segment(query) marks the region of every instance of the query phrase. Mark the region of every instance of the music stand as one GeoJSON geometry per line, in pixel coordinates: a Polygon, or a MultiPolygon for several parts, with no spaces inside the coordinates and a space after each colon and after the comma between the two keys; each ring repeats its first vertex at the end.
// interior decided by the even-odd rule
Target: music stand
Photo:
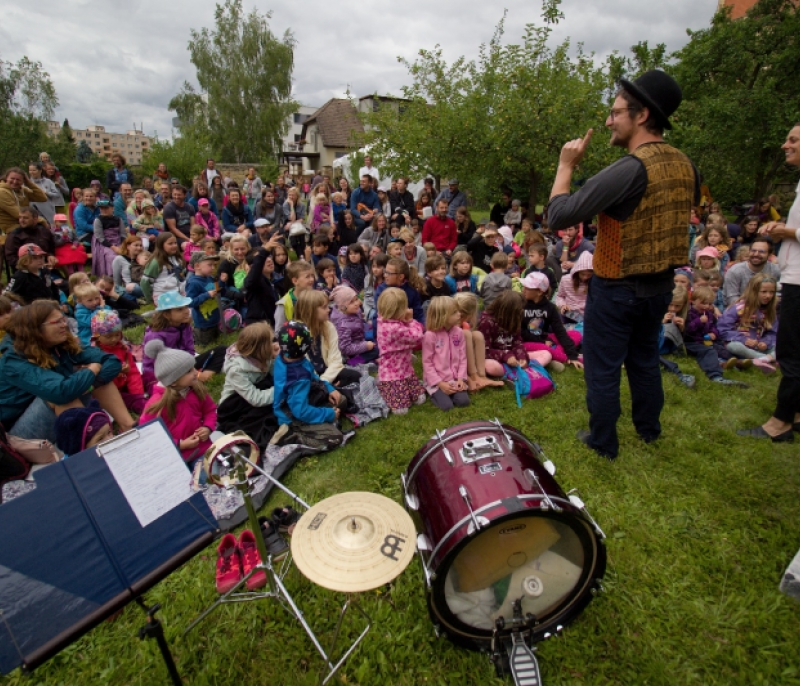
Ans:
{"type": "MultiPolygon", "coordinates": [[[[247,472],[256,472],[264,476],[275,486],[292,498],[294,502],[306,510],[310,509],[309,505],[296,494],[252,461],[240,447],[232,441],[219,454],[210,456],[210,462],[219,461],[228,475],[225,486],[239,490],[244,500],[251,529],[254,534],[261,561],[231,589],[221,596],[188,625],[184,632],[184,636],[222,604],[246,602],[274,598],[285,610],[299,621],[328,668],[328,672],[321,684],[326,684],[352,653],[371,628],[372,620],[361,608],[348,597],[341,611],[330,649],[326,652],[319,640],[283,583],[283,579],[291,567],[291,552],[286,556],[277,570],[267,549],[252,500],[247,472]],[[345,615],[351,606],[367,619],[367,626],[335,664],[330,656],[337,641],[345,615]],[[257,572],[265,572],[267,579],[267,591],[238,591],[257,572]]],[[[249,444],[253,442],[245,435],[236,437],[239,443],[249,444]]],[[[211,468],[206,471],[211,475],[211,468]]],[[[232,436],[225,437],[233,440],[232,436]]]]}

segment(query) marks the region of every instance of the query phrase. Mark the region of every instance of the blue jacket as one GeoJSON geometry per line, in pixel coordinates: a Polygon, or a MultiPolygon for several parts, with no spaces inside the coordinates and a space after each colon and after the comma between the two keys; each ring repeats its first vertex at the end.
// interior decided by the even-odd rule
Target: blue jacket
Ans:
{"type": "Polygon", "coordinates": [[[122,220],[124,226],[129,227],[127,212],[127,205],[121,194],[117,194],[113,200],[114,215],[122,220]]]}
{"type": "Polygon", "coordinates": [[[76,208],[74,214],[75,229],[79,238],[91,238],[94,228],[94,222],[100,215],[100,211],[98,207],[90,208],[81,202],[76,208]]]}
{"type": "MultiPolygon", "coordinates": [[[[478,291],[478,276],[475,274],[469,274],[470,288],[470,292],[471,292],[477,295],[478,291]]],[[[450,288],[453,293],[457,293],[457,286],[456,279],[452,275],[448,275],[444,278],[445,282],[450,288]]]]}
{"type": "Polygon", "coordinates": [[[87,349],[91,344],[91,321],[94,314],[101,309],[109,310],[113,309],[108,306],[99,307],[94,310],[90,310],[81,304],[77,304],[75,308],[75,318],[78,323],[78,336],[82,346],[87,349]]]}
{"type": "Polygon", "coordinates": [[[352,192],[350,202],[350,208],[356,217],[361,216],[357,208],[358,204],[363,204],[375,211],[381,211],[381,204],[378,196],[376,192],[372,190],[365,192],[359,187],[352,192]]]}
{"type": "MultiPolygon", "coordinates": [[[[238,229],[238,226],[235,222],[234,215],[227,206],[222,211],[222,215],[221,219],[223,227],[226,232],[236,233],[238,229]]],[[[246,202],[243,205],[243,209],[244,225],[249,229],[254,230],[254,221],[252,213],[246,202]]]]}
{"type": "MultiPolygon", "coordinates": [[[[281,354],[275,358],[273,366],[274,390],[273,411],[280,425],[289,424],[291,420],[284,411],[284,403],[294,419],[310,424],[333,423],[337,417],[335,411],[332,407],[322,408],[315,407],[307,403],[312,380],[320,380],[313,367],[312,363],[306,358],[296,362],[287,363],[281,354]]],[[[330,393],[334,391],[333,386],[327,382],[322,382],[330,393]]]]}
{"type": "MultiPolygon", "coordinates": [[[[199,276],[192,273],[186,282],[186,296],[192,299],[191,307],[194,327],[201,329],[208,329],[216,327],[220,320],[220,312],[217,299],[209,296],[209,290],[216,289],[216,282],[214,276],[199,276]]],[[[225,283],[221,282],[220,294],[225,292],[225,283]]]]}
{"type": "Polygon", "coordinates": [[[56,364],[53,368],[45,369],[32,363],[14,350],[12,338],[7,334],[0,344],[0,422],[8,429],[14,424],[36,397],[57,405],[66,404],[88,393],[93,387],[104,385],[112,381],[121,371],[121,362],[115,355],[107,353],[96,347],[88,347],[74,355],[56,348],[51,351],[56,364]],[[97,376],[89,369],[76,370],[76,366],[87,365],[96,362],[103,366],[97,376]]]}

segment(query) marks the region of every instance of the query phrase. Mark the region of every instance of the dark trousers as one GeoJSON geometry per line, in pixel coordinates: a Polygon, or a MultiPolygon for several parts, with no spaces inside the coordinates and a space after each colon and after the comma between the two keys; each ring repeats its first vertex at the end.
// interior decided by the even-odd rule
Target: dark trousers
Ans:
{"type": "Polygon", "coordinates": [[[685,346],[688,353],[696,358],[699,366],[709,379],[717,378],[722,376],[722,370],[720,366],[720,360],[730,359],[730,355],[722,344],[715,342],[711,345],[705,345],[704,343],[690,342],[685,342],[685,346]]]}
{"type": "Polygon", "coordinates": [[[793,423],[796,413],[800,412],[800,285],[788,284],[783,284],[781,293],[780,316],[776,347],[776,358],[780,365],[782,376],[777,395],[777,406],[772,416],[786,423],[793,423]]]}
{"type": "Polygon", "coordinates": [[[590,280],[584,322],[583,352],[584,356],[587,406],[590,416],[590,433],[589,446],[603,455],[616,458],[619,448],[616,425],[621,412],[620,401],[621,366],[625,363],[632,402],[632,419],[637,432],[646,440],[655,440],[661,433],[660,416],[664,401],[659,361],[658,342],[662,319],[672,298],[671,292],[648,297],[637,297],[632,288],[616,285],[614,281],[595,276],[590,280]]]}

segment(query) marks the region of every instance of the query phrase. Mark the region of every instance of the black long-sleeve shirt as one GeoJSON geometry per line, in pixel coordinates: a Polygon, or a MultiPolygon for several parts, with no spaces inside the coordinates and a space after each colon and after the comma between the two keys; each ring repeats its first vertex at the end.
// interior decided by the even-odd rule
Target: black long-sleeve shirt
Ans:
{"type": "Polygon", "coordinates": [[[265,320],[274,326],[274,319],[276,304],[278,297],[274,287],[269,278],[262,274],[267,257],[271,254],[263,247],[255,258],[245,279],[243,286],[246,294],[247,312],[244,323],[251,323],[265,320]]]}

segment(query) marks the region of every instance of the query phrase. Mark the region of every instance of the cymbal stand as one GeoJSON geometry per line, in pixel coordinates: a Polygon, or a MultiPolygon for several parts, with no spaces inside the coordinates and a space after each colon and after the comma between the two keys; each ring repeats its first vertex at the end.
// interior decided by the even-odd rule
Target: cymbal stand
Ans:
{"type": "Polygon", "coordinates": [[[235,459],[236,481],[230,483],[228,487],[235,487],[241,492],[247,511],[250,524],[262,562],[256,566],[228,592],[222,595],[186,627],[184,635],[188,633],[221,604],[273,598],[289,613],[299,621],[329,670],[322,683],[326,684],[343,664],[370,630],[372,621],[359,605],[348,596],[342,608],[330,649],[327,653],[306,620],[303,614],[284,585],[283,580],[291,565],[291,553],[287,554],[277,571],[267,550],[250,493],[250,485],[246,476],[247,465],[267,479],[275,486],[292,498],[295,503],[307,510],[311,507],[297,495],[249,459],[246,452],[235,446],[229,446],[228,451],[235,459]],[[345,614],[352,607],[367,619],[367,627],[334,665],[330,656],[337,641],[345,614]],[[262,570],[267,576],[269,590],[253,592],[239,592],[240,588],[245,585],[248,579],[262,570]]]}

